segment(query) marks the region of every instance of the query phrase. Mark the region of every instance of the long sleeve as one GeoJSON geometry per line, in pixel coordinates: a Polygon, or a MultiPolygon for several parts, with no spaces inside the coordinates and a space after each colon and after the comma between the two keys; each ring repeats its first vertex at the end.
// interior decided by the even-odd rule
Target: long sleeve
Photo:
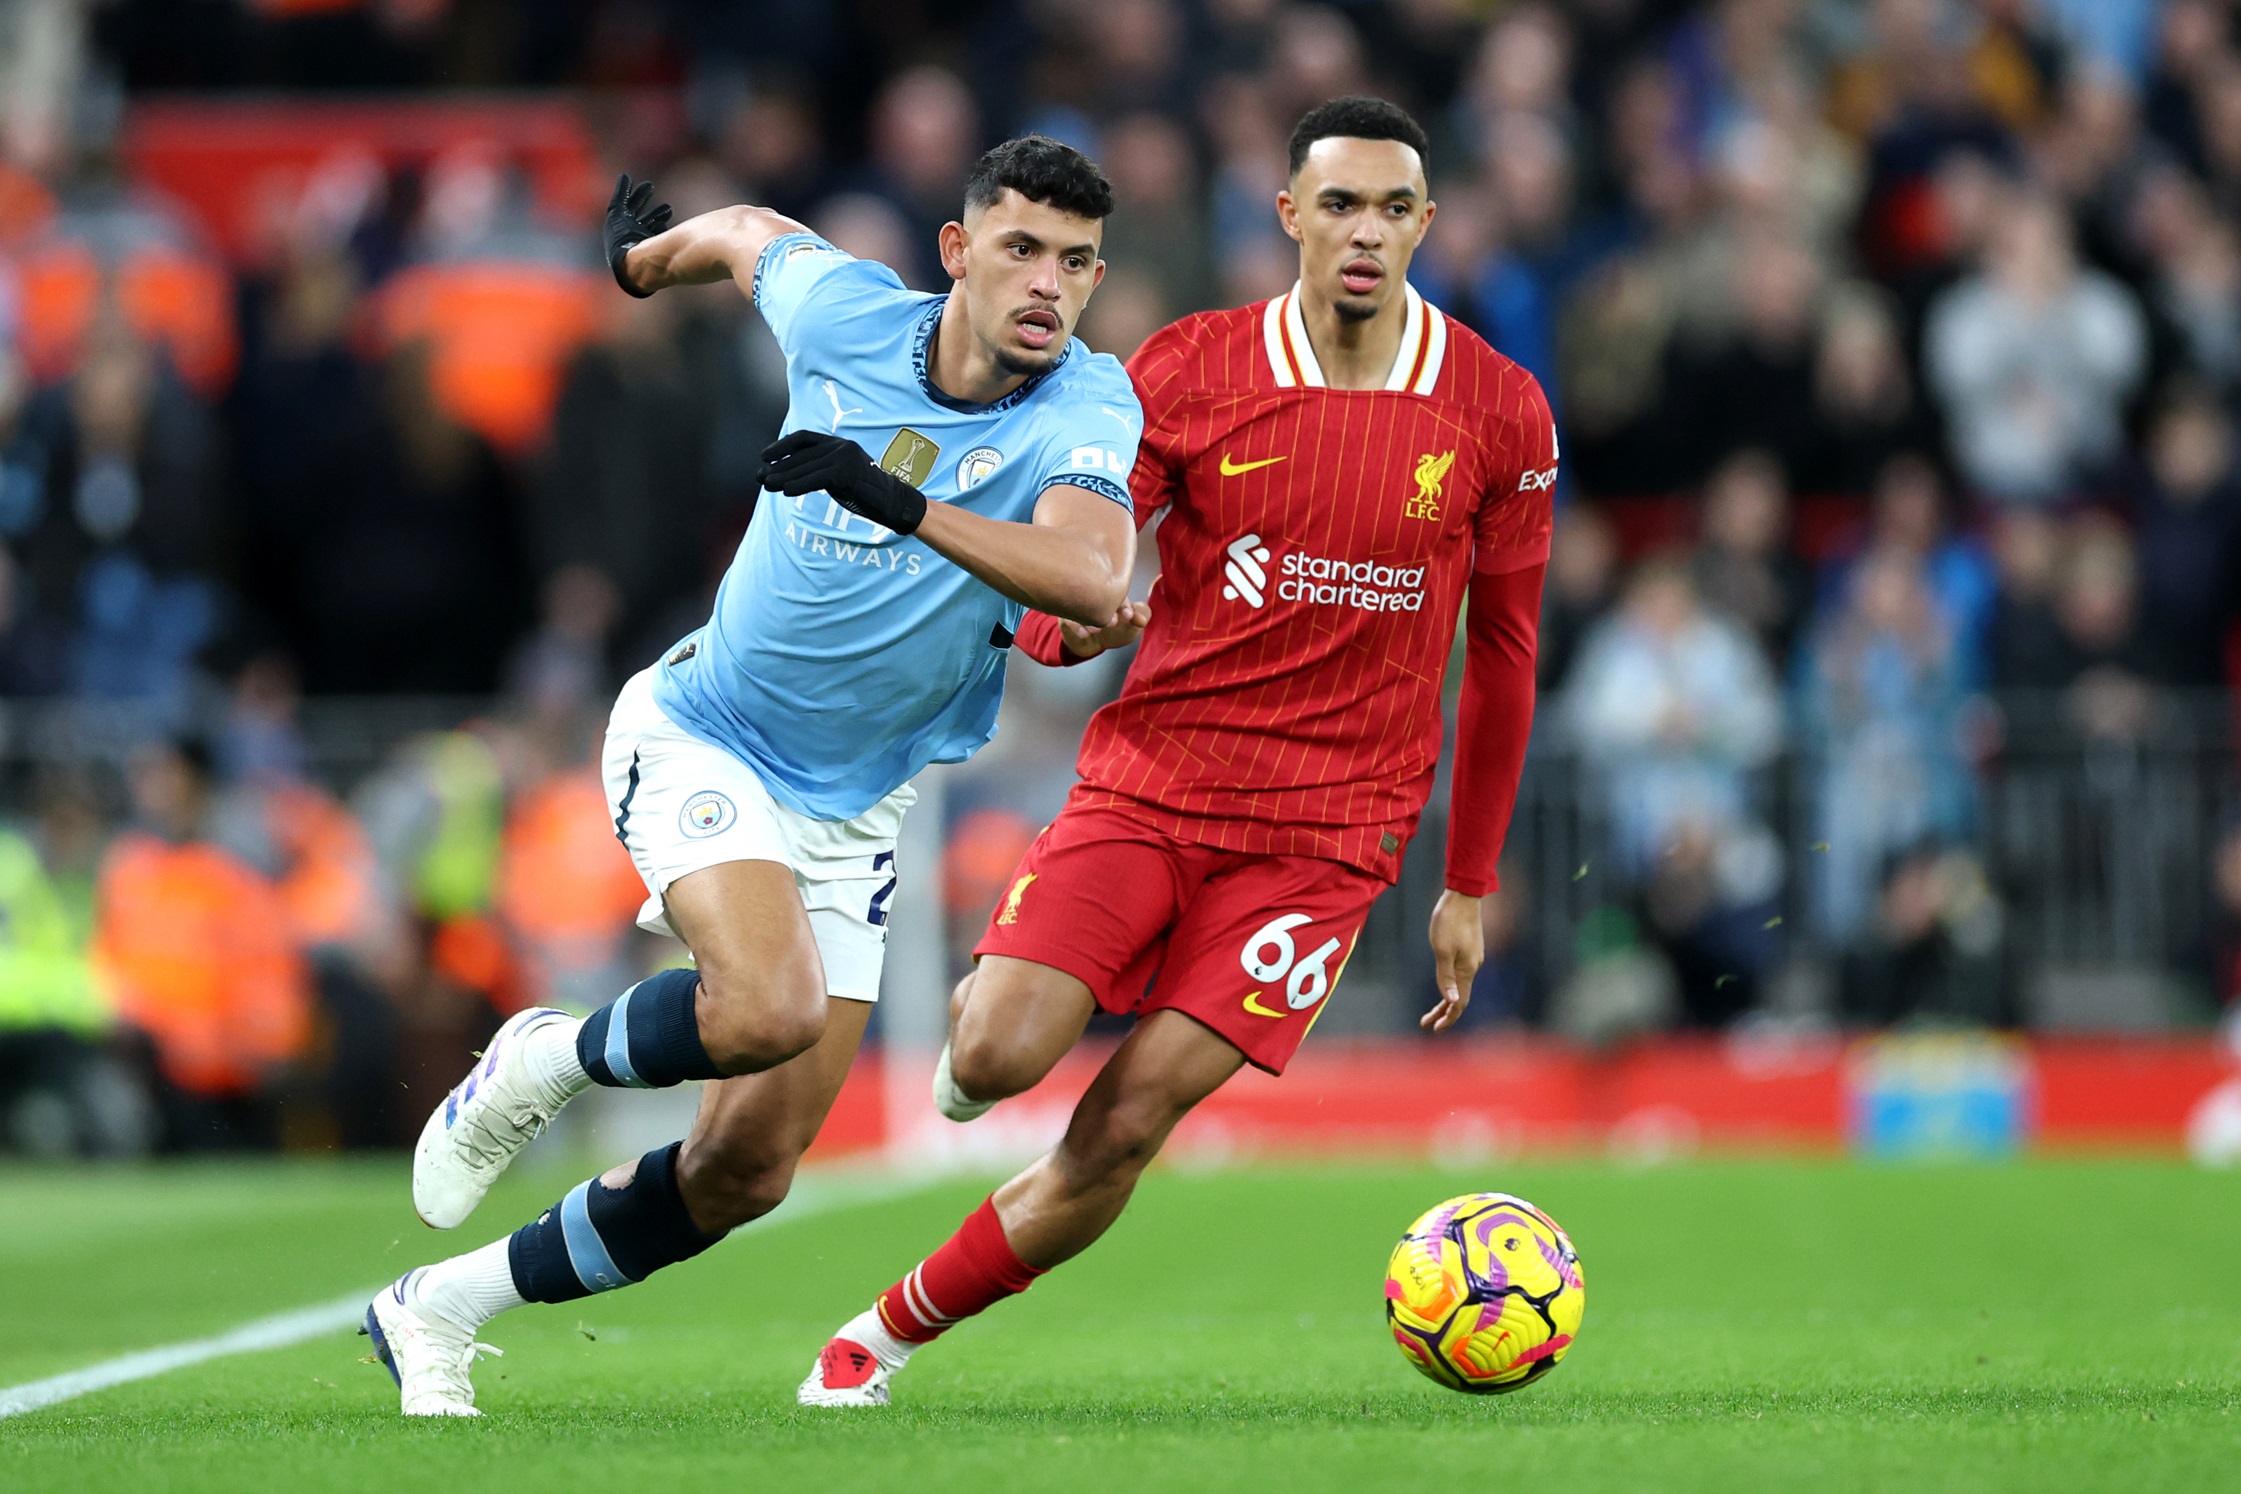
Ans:
{"type": "Polygon", "coordinates": [[[1535,702],[1535,658],[1539,612],[1546,562],[1504,572],[1479,571],[1471,578],[1466,611],[1466,650],[1452,778],[1446,861],[1446,886],[1468,896],[1484,896],[1498,886],[1497,863],[1516,802],[1535,702]]]}
{"type": "Polygon", "coordinates": [[[1016,646],[1029,657],[1041,664],[1052,667],[1066,667],[1086,661],[1065,648],[1059,621],[1053,616],[1036,611],[1029,611],[1025,615],[1015,637],[1016,646]]]}

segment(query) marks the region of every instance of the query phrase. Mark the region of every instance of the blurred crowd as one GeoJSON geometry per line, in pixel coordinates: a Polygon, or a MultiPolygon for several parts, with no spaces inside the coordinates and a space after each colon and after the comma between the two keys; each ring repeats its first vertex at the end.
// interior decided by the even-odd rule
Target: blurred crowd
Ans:
{"type": "MultiPolygon", "coordinates": [[[[81,1044],[84,1116],[148,1136],[265,1134],[285,1110],[349,1140],[391,1136],[416,1034],[457,1032],[631,961],[630,894],[585,758],[613,685],[697,621],[753,506],[755,457],[784,412],[778,350],[728,286],[631,302],[604,280],[593,215],[616,170],[653,176],[681,216],[736,200],[768,203],[935,289],[934,237],[976,152],[1010,133],[1045,130],[1097,155],[1118,195],[1085,341],[1122,357],[1172,316],[1281,292],[1296,264],[1272,214],[1290,122],[1317,99],[1366,90],[1407,103],[1431,129],[1437,224],[1412,274],[1424,292],[1543,379],[1566,459],[1543,633],[1541,751],[1579,765],[1599,901],[1561,957],[1526,938],[1528,885],[1490,903],[1484,1019],[1544,1021],[1590,1037],[1680,1022],[1717,1027],[1768,1001],[1801,942],[1837,972],[1823,1004],[1857,1021],[2021,1018],[1986,797],[2024,731],[2081,755],[2139,753],[2205,721],[2222,751],[2241,662],[2241,17],[2226,0],[551,0],[0,0],[0,693],[122,710],[148,744],[123,775],[43,771],[0,858],[25,999],[0,977],[0,1029],[81,1044]],[[328,782],[288,723],[294,694],[471,697],[472,728],[413,740],[365,784],[328,782]],[[179,104],[253,104],[273,170],[219,162],[200,197],[162,164],[211,125],[179,104]],[[377,98],[394,112],[305,155],[340,126],[313,106],[377,98]],[[194,938],[172,949],[144,915],[175,893],[194,938]],[[411,115],[466,89],[492,113],[411,115]],[[128,1073],[160,1104],[124,1121],[128,1073]],[[509,133],[503,110],[566,104],[509,133]],[[242,976],[208,975],[238,938],[242,976]]],[[[970,929],[1065,786],[1073,734],[1113,671],[1021,678],[995,764],[957,793],[944,859],[953,929],[970,929]]],[[[2173,944],[2208,1005],[2241,995],[2241,834],[2210,807],[2193,876],[2203,911],[2173,944]]]]}

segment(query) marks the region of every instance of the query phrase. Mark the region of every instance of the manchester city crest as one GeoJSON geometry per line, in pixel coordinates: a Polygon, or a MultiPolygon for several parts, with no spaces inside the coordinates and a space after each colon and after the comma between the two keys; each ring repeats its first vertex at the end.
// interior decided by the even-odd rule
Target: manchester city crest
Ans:
{"type": "Polygon", "coordinates": [[[1004,460],[1003,454],[991,446],[981,446],[970,450],[961,458],[957,471],[957,486],[960,492],[974,487],[997,470],[1004,460]]]}
{"type": "Polygon", "coordinates": [[[736,819],[736,810],[732,801],[720,792],[710,790],[696,793],[686,801],[680,813],[680,832],[689,838],[703,838],[717,834],[730,827],[736,819]]]}

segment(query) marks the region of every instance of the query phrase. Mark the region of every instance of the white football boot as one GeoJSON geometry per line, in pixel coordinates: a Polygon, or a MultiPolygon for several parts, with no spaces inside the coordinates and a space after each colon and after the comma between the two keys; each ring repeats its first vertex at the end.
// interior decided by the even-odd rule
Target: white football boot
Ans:
{"type": "Polygon", "coordinates": [[[951,1042],[945,1041],[933,1079],[933,1100],[938,1111],[953,1122],[966,1123],[985,1115],[999,1101],[993,1100],[981,1101],[968,1098],[958,1089],[952,1076],[951,1042]]]}
{"type": "Polygon", "coordinates": [[[412,1189],[416,1212],[431,1228],[452,1229],[467,1219],[517,1154],[549,1124],[566,1098],[555,1103],[524,1061],[524,1038],[530,1031],[552,1022],[572,1020],[567,1012],[535,1007],[509,1018],[498,1030],[475,1065],[428,1118],[415,1148],[412,1189]]]}
{"type": "Polygon", "coordinates": [[[812,1371],[796,1392],[798,1405],[814,1407],[876,1407],[890,1404],[890,1383],[894,1374],[869,1348],[844,1337],[836,1337],[826,1345],[812,1371]]]}
{"type": "Polygon", "coordinates": [[[502,1356],[503,1350],[476,1342],[473,1332],[415,1308],[406,1298],[416,1270],[379,1293],[368,1308],[360,1333],[370,1337],[376,1356],[399,1386],[402,1415],[420,1417],[477,1417],[483,1414],[475,1407],[471,1372],[478,1355],[502,1356]]]}

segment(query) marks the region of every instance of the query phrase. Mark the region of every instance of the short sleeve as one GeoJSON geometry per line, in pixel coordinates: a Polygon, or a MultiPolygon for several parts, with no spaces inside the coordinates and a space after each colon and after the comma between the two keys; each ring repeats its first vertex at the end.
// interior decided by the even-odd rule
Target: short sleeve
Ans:
{"type": "Polygon", "coordinates": [[[1560,447],[1549,407],[1537,380],[1518,369],[1522,387],[1515,396],[1500,403],[1490,437],[1495,453],[1489,485],[1478,512],[1475,530],[1474,571],[1502,575],[1548,561],[1560,447]]]}
{"type": "Polygon", "coordinates": [[[1128,483],[1137,463],[1143,413],[1132,390],[1121,380],[1115,389],[1087,391],[1048,445],[1038,491],[1059,485],[1073,485],[1101,495],[1134,512],[1128,483]]]}
{"type": "Polygon", "coordinates": [[[889,267],[853,257],[818,236],[804,232],[782,235],[767,245],[755,268],[753,301],[787,355],[797,352],[797,335],[812,308],[836,296],[852,292],[909,294],[907,289],[889,267]]]}

